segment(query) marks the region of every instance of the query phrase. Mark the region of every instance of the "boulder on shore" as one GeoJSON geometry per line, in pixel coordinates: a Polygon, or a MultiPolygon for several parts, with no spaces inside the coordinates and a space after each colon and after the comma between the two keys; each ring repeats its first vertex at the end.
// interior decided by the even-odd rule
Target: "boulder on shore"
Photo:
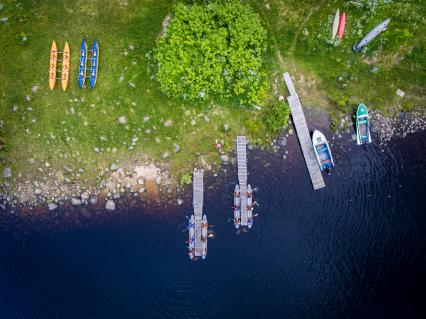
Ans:
{"type": "Polygon", "coordinates": [[[116,206],[115,202],[111,199],[107,200],[105,207],[106,210],[110,210],[111,211],[115,210],[116,206]]]}

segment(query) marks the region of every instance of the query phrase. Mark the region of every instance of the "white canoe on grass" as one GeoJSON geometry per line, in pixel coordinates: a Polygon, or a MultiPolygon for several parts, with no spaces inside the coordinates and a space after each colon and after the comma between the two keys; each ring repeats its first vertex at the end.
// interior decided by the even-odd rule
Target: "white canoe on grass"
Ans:
{"type": "Polygon", "coordinates": [[[327,140],[323,134],[320,131],[316,130],[313,133],[312,140],[313,146],[321,171],[325,170],[328,173],[330,173],[334,166],[334,163],[331,151],[327,140]]]}
{"type": "Polygon", "coordinates": [[[334,19],[333,23],[332,32],[332,39],[334,40],[337,34],[339,25],[340,17],[339,9],[337,9],[334,19]]]}

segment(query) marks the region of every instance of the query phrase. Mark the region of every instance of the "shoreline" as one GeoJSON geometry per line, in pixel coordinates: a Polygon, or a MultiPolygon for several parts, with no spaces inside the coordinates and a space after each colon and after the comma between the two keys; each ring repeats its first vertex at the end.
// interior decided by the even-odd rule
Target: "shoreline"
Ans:
{"type": "MultiPolygon", "coordinates": [[[[154,164],[145,158],[140,161],[131,161],[127,163],[113,163],[107,173],[107,177],[102,180],[97,187],[88,187],[81,183],[71,184],[65,179],[60,183],[56,180],[41,177],[37,180],[22,183],[18,182],[13,190],[8,182],[1,185],[0,206],[0,214],[18,214],[22,212],[41,211],[45,213],[53,213],[59,210],[73,208],[77,210],[82,208],[99,211],[110,211],[121,210],[126,206],[132,207],[149,204],[164,205],[170,207],[182,205],[184,194],[175,177],[169,175],[167,163],[154,164]]],[[[384,148],[393,138],[403,138],[409,134],[420,132],[426,129],[426,118],[419,113],[400,113],[398,117],[389,118],[382,115],[380,111],[371,111],[373,142],[384,148]]],[[[333,132],[329,128],[329,121],[328,114],[321,109],[306,107],[306,114],[307,120],[310,126],[328,130],[332,136],[330,140],[332,144],[343,139],[343,135],[347,135],[354,141],[355,130],[348,116],[343,117],[337,130],[333,132]]],[[[290,125],[275,139],[268,148],[260,147],[260,149],[271,152],[284,151],[283,160],[288,156],[287,145],[287,138],[295,131],[290,119],[290,125]]],[[[212,169],[211,163],[203,163],[204,168],[216,176],[223,166],[219,165],[212,169]]],[[[233,164],[233,155],[224,153],[221,157],[222,164],[233,164]]],[[[56,177],[55,173],[49,172],[50,176],[56,177]]]]}

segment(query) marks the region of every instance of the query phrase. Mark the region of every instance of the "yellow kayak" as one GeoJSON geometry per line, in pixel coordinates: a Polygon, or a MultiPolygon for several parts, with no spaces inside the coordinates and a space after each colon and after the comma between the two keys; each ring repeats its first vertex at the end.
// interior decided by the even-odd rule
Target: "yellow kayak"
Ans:
{"type": "Polygon", "coordinates": [[[66,90],[68,85],[69,79],[70,56],[70,49],[68,43],[66,41],[63,52],[62,65],[62,73],[61,82],[63,90],[64,91],[66,90]]]}
{"type": "Polygon", "coordinates": [[[55,41],[53,41],[52,44],[50,52],[50,58],[49,77],[49,86],[51,90],[53,90],[55,86],[56,82],[56,73],[57,61],[58,53],[57,46],[55,41]]]}

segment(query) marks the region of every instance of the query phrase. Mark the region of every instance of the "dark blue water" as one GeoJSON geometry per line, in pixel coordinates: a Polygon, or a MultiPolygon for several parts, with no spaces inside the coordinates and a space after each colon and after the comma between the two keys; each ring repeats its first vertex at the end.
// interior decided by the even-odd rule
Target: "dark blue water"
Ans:
{"type": "Polygon", "coordinates": [[[289,138],[289,158],[283,162],[281,156],[253,150],[249,151],[249,181],[259,189],[254,195],[260,204],[259,215],[250,232],[237,234],[227,217],[231,216],[232,192],[236,176],[233,166],[219,179],[206,178],[205,212],[214,227],[216,238],[210,239],[207,260],[194,262],[189,259],[184,245],[187,235],[182,232],[186,215],[191,211],[190,199],[178,208],[151,214],[138,214],[123,223],[113,223],[64,232],[36,231],[26,234],[4,229],[0,236],[0,319],[43,318],[103,318],[392,318],[424,318],[426,314],[425,292],[426,276],[426,209],[425,175],[426,167],[424,144],[426,134],[422,133],[392,143],[383,151],[376,146],[358,147],[349,142],[333,145],[337,167],[333,175],[326,177],[326,189],[313,192],[295,137],[289,138]]]}

